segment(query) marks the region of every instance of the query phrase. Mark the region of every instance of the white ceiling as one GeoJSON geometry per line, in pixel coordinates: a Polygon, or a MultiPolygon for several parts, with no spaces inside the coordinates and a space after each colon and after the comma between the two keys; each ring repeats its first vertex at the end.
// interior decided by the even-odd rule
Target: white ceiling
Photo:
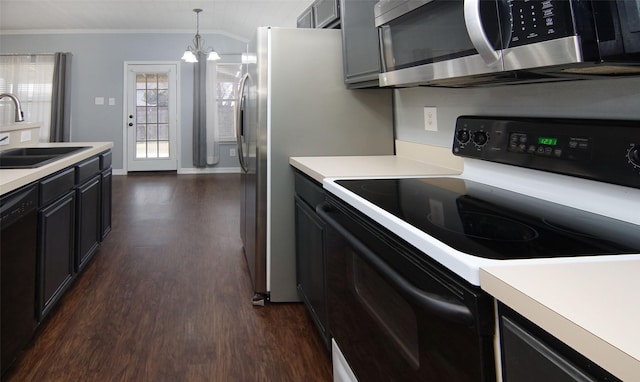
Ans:
{"type": "Polygon", "coordinates": [[[250,39],[257,26],[269,26],[294,27],[299,14],[311,4],[312,0],[202,0],[198,1],[184,0],[0,0],[0,33],[69,32],[107,32],[120,31],[143,32],[195,32],[196,20],[195,8],[204,9],[200,16],[200,33],[222,33],[246,41],[250,39]]]}

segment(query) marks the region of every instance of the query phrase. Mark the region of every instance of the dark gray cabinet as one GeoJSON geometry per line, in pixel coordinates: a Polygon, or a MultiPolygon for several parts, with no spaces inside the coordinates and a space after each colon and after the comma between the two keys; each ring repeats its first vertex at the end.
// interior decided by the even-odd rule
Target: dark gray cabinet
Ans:
{"type": "Polygon", "coordinates": [[[39,320],[43,319],[68,288],[74,277],[74,261],[75,221],[75,191],[71,189],[56,200],[40,210],[39,215],[39,269],[40,281],[38,287],[39,320]]]}
{"type": "Polygon", "coordinates": [[[335,29],[339,29],[341,25],[340,10],[340,0],[315,0],[312,4],[299,15],[297,19],[297,28],[304,28],[335,29]]]}
{"type": "Polygon", "coordinates": [[[297,27],[300,28],[315,28],[313,13],[313,8],[314,7],[310,6],[306,9],[298,16],[297,21],[297,27]]]}
{"type": "Polygon", "coordinates": [[[340,0],[341,22],[343,45],[344,81],[348,88],[358,88],[379,87],[379,82],[378,76],[380,72],[380,53],[378,35],[374,20],[374,5],[379,0],[340,0]]]}
{"type": "Polygon", "coordinates": [[[323,202],[324,198],[324,191],[320,184],[301,173],[295,172],[295,208],[296,230],[296,264],[297,286],[300,296],[306,307],[328,351],[330,350],[330,337],[328,325],[328,313],[325,282],[326,268],[324,250],[324,223],[315,211],[315,206],[323,202]]]}
{"type": "Polygon", "coordinates": [[[69,287],[75,278],[98,250],[100,242],[107,236],[111,226],[111,152],[109,151],[88,159],[43,179],[39,181],[38,240],[37,276],[36,287],[37,292],[36,305],[37,316],[40,322],[46,316],[69,287]]]}
{"type": "Polygon", "coordinates": [[[498,303],[502,363],[502,377],[505,382],[529,382],[545,381],[570,382],[605,381],[614,382],[620,380],[544,330],[505,305],[498,303]]]}
{"type": "Polygon", "coordinates": [[[112,155],[111,151],[109,151],[100,155],[101,183],[101,240],[104,240],[111,230],[112,206],[112,155]]]}
{"type": "Polygon", "coordinates": [[[312,5],[313,10],[314,26],[316,28],[340,28],[341,21],[340,14],[340,5],[339,0],[316,0],[312,5]]]}
{"type": "Polygon", "coordinates": [[[39,321],[44,318],[70,285],[75,275],[74,263],[75,243],[75,168],[71,167],[49,176],[39,182],[40,198],[38,217],[38,256],[37,309],[39,321]]]}
{"type": "Polygon", "coordinates": [[[112,170],[111,168],[101,173],[101,237],[101,241],[105,239],[111,230],[112,206],[112,170]]]}
{"type": "Polygon", "coordinates": [[[75,264],[77,272],[82,270],[95,253],[102,239],[101,224],[102,226],[101,216],[102,212],[101,195],[101,186],[100,157],[93,157],[76,165],[76,204],[77,208],[76,213],[76,249],[75,264]]]}
{"type": "Polygon", "coordinates": [[[101,232],[101,188],[100,175],[96,175],[78,187],[76,193],[77,202],[76,227],[77,238],[76,253],[76,267],[77,271],[81,271],[93,256],[97,250],[102,237],[101,232]]]}

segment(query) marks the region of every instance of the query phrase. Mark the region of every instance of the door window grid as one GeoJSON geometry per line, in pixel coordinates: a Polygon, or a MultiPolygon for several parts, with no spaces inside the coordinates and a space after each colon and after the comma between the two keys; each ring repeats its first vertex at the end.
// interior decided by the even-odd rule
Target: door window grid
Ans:
{"type": "Polygon", "coordinates": [[[136,76],[136,159],[165,158],[170,158],[169,143],[169,78],[168,73],[138,73],[136,76]]]}

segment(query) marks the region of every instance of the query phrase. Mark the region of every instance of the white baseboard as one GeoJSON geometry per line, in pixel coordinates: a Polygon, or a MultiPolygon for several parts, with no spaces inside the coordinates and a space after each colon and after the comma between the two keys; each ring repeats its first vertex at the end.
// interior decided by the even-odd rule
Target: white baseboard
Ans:
{"type": "MultiPolygon", "coordinates": [[[[223,167],[221,168],[182,168],[177,171],[178,174],[204,174],[227,173],[240,173],[241,171],[240,167],[223,167]]],[[[127,175],[127,171],[123,169],[113,169],[112,172],[113,175],[127,175]]]]}
{"type": "Polygon", "coordinates": [[[240,167],[213,167],[211,168],[182,168],[178,170],[178,174],[204,174],[225,173],[240,173],[241,171],[240,167]]]}

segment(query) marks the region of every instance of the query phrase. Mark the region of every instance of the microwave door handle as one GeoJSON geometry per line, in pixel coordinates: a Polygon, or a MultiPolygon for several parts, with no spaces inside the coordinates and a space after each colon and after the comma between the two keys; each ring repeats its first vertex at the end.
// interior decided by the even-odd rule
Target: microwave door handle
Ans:
{"type": "Polygon", "coordinates": [[[245,173],[248,172],[248,168],[244,159],[243,140],[244,130],[243,126],[242,113],[244,106],[246,82],[250,74],[246,73],[240,80],[238,93],[239,99],[236,110],[235,131],[236,135],[238,156],[240,165],[242,169],[245,173]]]}
{"type": "Polygon", "coordinates": [[[346,239],[349,244],[373,267],[404,294],[423,307],[443,318],[450,320],[460,322],[469,325],[474,325],[474,318],[472,313],[467,306],[446,301],[433,294],[429,293],[417,288],[400,275],[375,254],[364,244],[333,218],[332,218],[327,210],[331,208],[329,204],[324,203],[316,207],[316,212],[320,215],[322,219],[346,239]]]}
{"type": "Polygon", "coordinates": [[[480,0],[464,0],[464,15],[466,28],[473,45],[487,65],[493,65],[497,63],[501,60],[501,52],[494,50],[486,34],[482,25],[482,21],[480,11],[480,0]]]}

